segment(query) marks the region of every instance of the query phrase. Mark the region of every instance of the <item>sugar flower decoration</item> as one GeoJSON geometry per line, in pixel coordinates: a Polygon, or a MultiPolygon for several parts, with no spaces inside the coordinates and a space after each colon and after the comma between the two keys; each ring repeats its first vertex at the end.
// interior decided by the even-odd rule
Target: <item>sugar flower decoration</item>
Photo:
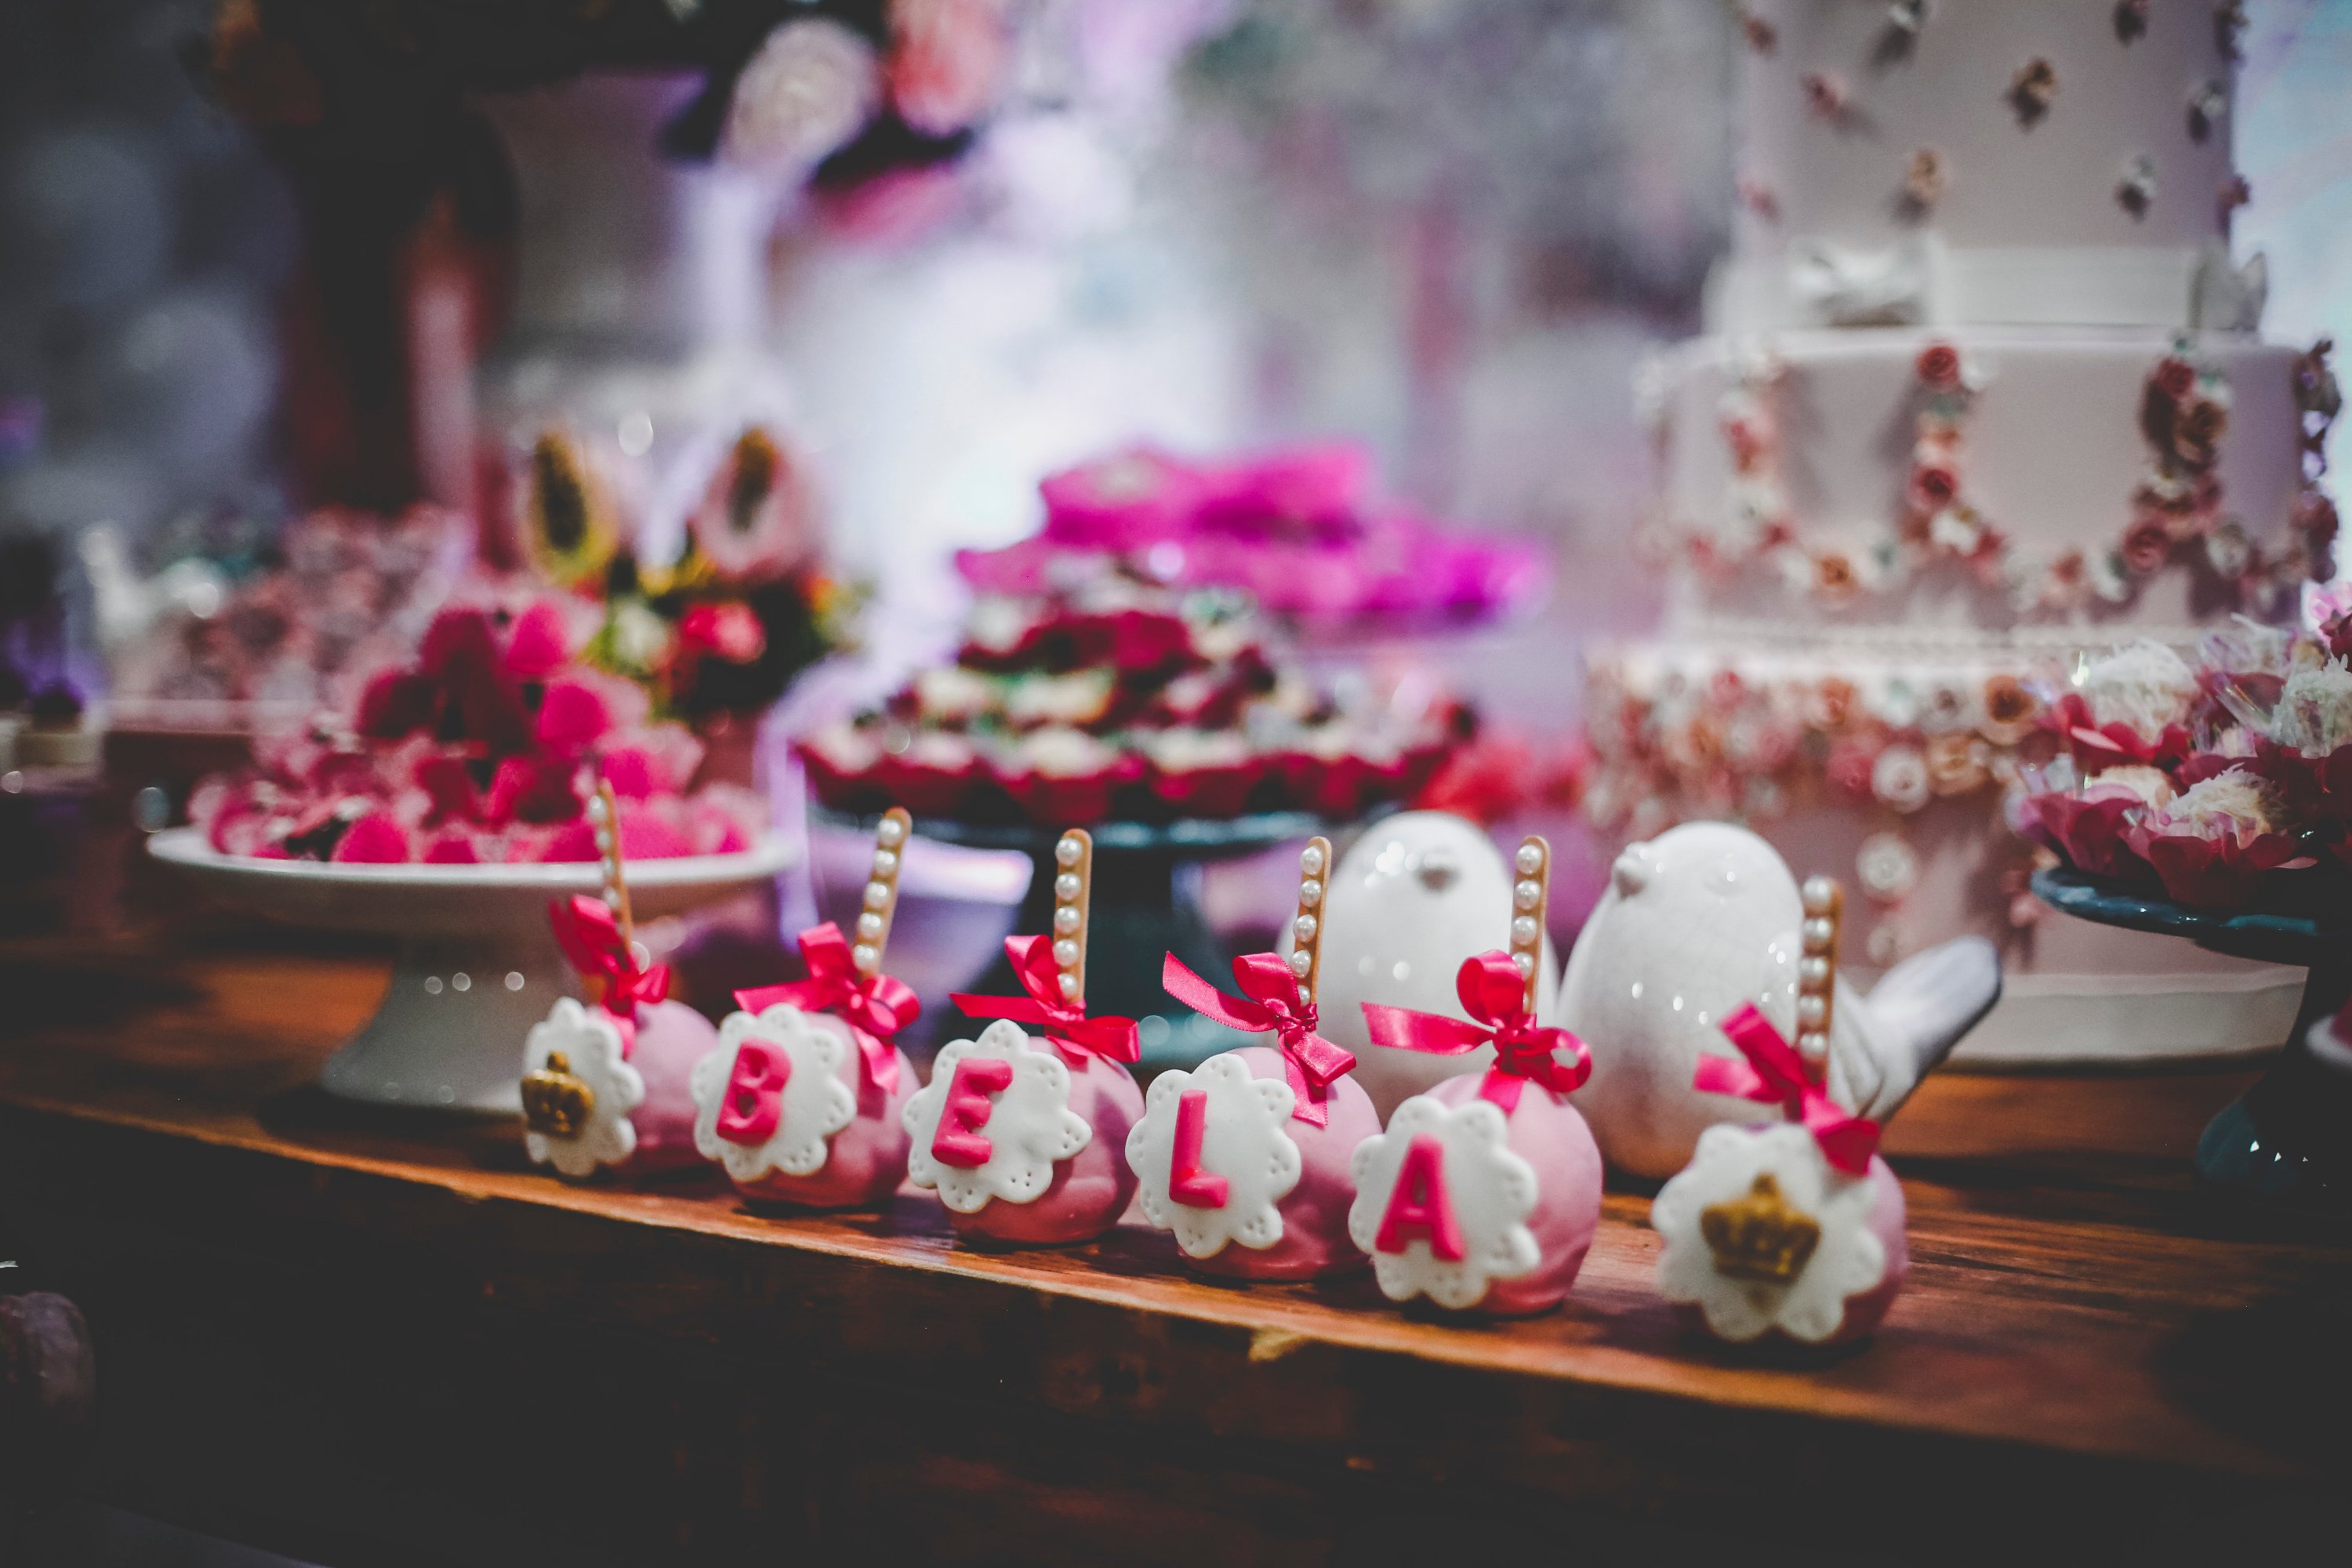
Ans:
{"type": "Polygon", "coordinates": [[[1296,1104],[1293,1091],[1284,1080],[1255,1079],[1238,1057],[1221,1053],[1190,1073],[1171,1070],[1155,1079],[1148,1094],[1144,1118],[1130,1130],[1126,1145],[1127,1160],[1137,1176],[1145,1216],[1156,1226],[1171,1231],[1183,1252],[1193,1258],[1213,1257],[1230,1244],[1260,1250],[1278,1244],[1285,1231],[1278,1205],[1297,1185],[1304,1170],[1300,1152],[1286,1128],[1296,1104]],[[1222,1184],[1214,1206],[1184,1201],[1170,1192],[1180,1140],[1180,1111],[1186,1098],[1203,1093],[1207,1101],[1198,1111],[1202,1134],[1193,1163],[1222,1184]]]}
{"type": "Polygon", "coordinates": [[[1657,1272],[1659,1289],[1668,1300],[1700,1308],[1711,1332],[1732,1342],[1750,1342],[1775,1328],[1803,1342],[1822,1342],[1835,1334],[1843,1320],[1847,1298],[1866,1293],[1883,1282],[1888,1263],[1885,1247],[1869,1225],[1874,1189],[1870,1178],[1845,1175],[1829,1165],[1811,1132],[1799,1124],[1759,1127],[1713,1126],[1700,1136],[1692,1164],[1667,1183],[1653,1204],[1651,1222],[1664,1242],[1657,1272]],[[1709,1214],[1766,1192],[1775,1195],[1793,1220],[1817,1226],[1814,1242],[1785,1278],[1724,1268],[1706,1234],[1709,1214]]]}
{"type": "Polygon", "coordinates": [[[1540,1249],[1526,1222],[1538,1198],[1534,1167],[1507,1146],[1507,1121],[1501,1109],[1481,1098],[1451,1107],[1423,1094],[1401,1104],[1384,1132],[1363,1141],[1353,1152],[1351,1167],[1358,1192],[1349,1214],[1349,1235],[1359,1247],[1372,1256],[1378,1285],[1390,1299],[1402,1302],[1423,1294],[1446,1308],[1469,1309],[1485,1298],[1493,1280],[1518,1278],[1539,1266],[1540,1249]],[[1413,1145],[1433,1139],[1441,1150],[1446,1204],[1454,1223],[1454,1258],[1439,1257],[1429,1237],[1414,1235],[1391,1252],[1380,1247],[1383,1225],[1413,1145]]]}
{"type": "Polygon", "coordinates": [[[2195,673],[2175,650],[2161,643],[2143,639],[2085,665],[2078,689],[2096,727],[2121,724],[2144,741],[2154,742],[2168,726],[2183,721],[2199,689],[2195,673]]]}
{"type": "Polygon", "coordinates": [[[535,1164],[551,1164],[566,1177],[585,1178],[602,1165],[618,1165],[635,1152],[637,1136],[629,1114],[644,1101],[646,1093],[641,1074],[624,1059],[620,1033],[610,1016],[571,998],[559,999],[546,1019],[532,1028],[526,1041],[526,1072],[563,1072],[579,1080],[591,1097],[587,1113],[572,1136],[562,1137],[526,1128],[526,1152],[535,1164]]]}
{"type": "Polygon", "coordinates": [[[694,1131],[696,1146],[705,1158],[719,1163],[734,1183],[753,1184],[773,1171],[795,1177],[813,1175],[825,1165],[832,1136],[849,1126],[856,1112],[856,1095],[839,1073],[852,1048],[841,1021],[779,1003],[754,1014],[738,1010],[722,1022],[717,1047],[696,1063],[689,1087],[697,1110],[694,1131]],[[785,1071],[775,1071],[779,1056],[785,1071]]]}
{"type": "Polygon", "coordinates": [[[1014,1022],[998,1019],[973,1040],[950,1041],[938,1056],[930,1081],[902,1108],[902,1122],[913,1139],[908,1171],[916,1185],[937,1188],[945,1205],[961,1214],[977,1213],[994,1198],[1021,1205],[1036,1199],[1050,1186],[1055,1163],[1076,1156],[1093,1138],[1091,1124],[1069,1109],[1070,1070],[1049,1045],[1032,1038],[1014,1022]],[[986,1151],[978,1164],[961,1165],[940,1158],[938,1148],[942,1121],[950,1095],[958,1090],[958,1067],[965,1062],[990,1059],[1010,1065],[1000,1089],[989,1090],[990,1109],[977,1133],[986,1151]]]}
{"type": "Polygon", "coordinates": [[[2352,741],[2352,665],[2337,657],[2318,664],[2300,664],[2286,675],[2278,702],[2270,716],[2269,735],[2276,742],[2309,754],[2326,754],[2352,741]]]}

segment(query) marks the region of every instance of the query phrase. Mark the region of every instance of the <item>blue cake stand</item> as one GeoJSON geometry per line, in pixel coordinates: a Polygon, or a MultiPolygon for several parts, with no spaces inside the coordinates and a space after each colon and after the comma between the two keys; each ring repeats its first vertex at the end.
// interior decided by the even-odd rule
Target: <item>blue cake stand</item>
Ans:
{"type": "MultiPolygon", "coordinates": [[[[1175,1004],[1160,986],[1164,954],[1172,952],[1202,977],[1229,990],[1232,956],[1214,938],[1200,905],[1203,865],[1323,834],[1335,837],[1358,829],[1396,808],[1389,806],[1341,823],[1304,812],[1259,813],[1234,818],[1088,824],[1096,852],[1087,960],[1087,1005],[1091,1013],[1135,1017],[1139,1023],[1145,1068],[1192,1067],[1211,1054],[1250,1043],[1250,1039],[1175,1004]]],[[[1048,932],[1055,906],[1053,851],[1062,830],[1024,823],[966,823],[923,816],[916,821],[917,835],[970,847],[1021,851],[1033,860],[1033,876],[1012,930],[1018,933],[1048,932]]],[[[966,991],[1010,995],[1021,994],[1009,962],[1001,955],[966,991]]],[[[855,816],[812,805],[813,821],[873,831],[880,818],[855,816]]]]}
{"type": "Polygon", "coordinates": [[[2159,894],[2055,867],[2033,874],[2032,889],[2053,909],[2090,921],[2188,939],[2208,949],[2239,957],[2305,967],[2309,972],[2301,1007],[2284,1052],[2263,1079],[2214,1118],[2200,1139],[2194,1163],[2203,1179],[2217,1189],[2255,1199],[2342,1203],[2352,1194],[2352,1075],[2313,1054],[2306,1040],[2312,1026],[2334,1016],[2352,996],[2352,905],[2335,900],[2294,910],[2206,910],[2185,907],[2159,894]]]}

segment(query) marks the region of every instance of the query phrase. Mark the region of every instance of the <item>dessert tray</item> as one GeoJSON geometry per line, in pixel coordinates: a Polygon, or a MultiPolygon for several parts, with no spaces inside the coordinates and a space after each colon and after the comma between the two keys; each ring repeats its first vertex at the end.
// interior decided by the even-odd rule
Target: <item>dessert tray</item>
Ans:
{"type": "Polygon", "coordinates": [[[2319,908],[2305,900],[2292,909],[2199,910],[2160,895],[2057,866],[2034,872],[2032,890],[2053,908],[2076,918],[2130,930],[2186,938],[2215,952],[2309,969],[2303,1003],[2282,1057],[2261,1081],[2216,1116],[2200,1139],[2195,1159],[2200,1175],[2216,1188],[2257,1199],[2342,1202],[2352,1184],[2352,1057],[2337,1040],[2352,993],[2352,907],[2319,908]]]}
{"type": "MultiPolygon", "coordinates": [[[[353,864],[262,858],[221,853],[193,826],[157,833],[148,843],[151,854],[218,899],[278,921],[399,939],[392,982],[376,1014],[326,1063],[320,1083],[331,1095],[374,1104],[492,1114],[519,1112],[523,1040],[557,996],[572,993],[573,975],[546,931],[546,904],[554,898],[598,892],[603,878],[597,862],[525,864],[353,864]]],[[[642,859],[630,866],[629,887],[639,919],[682,913],[771,879],[790,863],[790,846],[772,837],[750,850],[730,854],[642,859]]]]}

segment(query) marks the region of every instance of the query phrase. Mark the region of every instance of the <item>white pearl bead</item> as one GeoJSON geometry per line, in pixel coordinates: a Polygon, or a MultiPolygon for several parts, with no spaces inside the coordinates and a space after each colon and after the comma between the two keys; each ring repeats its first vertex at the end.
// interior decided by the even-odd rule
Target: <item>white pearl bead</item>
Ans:
{"type": "Polygon", "coordinates": [[[1053,918],[1054,930],[1060,935],[1072,935],[1077,931],[1081,924],[1079,912],[1074,906],[1056,907],[1053,918]]]}
{"type": "Polygon", "coordinates": [[[1308,988],[1302,984],[1297,988],[1298,1001],[1303,1005],[1311,1005],[1313,999],[1308,988]]]}
{"type": "Polygon", "coordinates": [[[1300,914],[1294,920],[1293,931],[1295,942],[1304,943],[1312,942],[1318,928],[1317,918],[1310,914],[1300,914]]]}
{"type": "Polygon", "coordinates": [[[1531,973],[1534,966],[1533,955],[1527,952],[1519,952],[1512,955],[1513,963],[1519,973],[1524,977],[1531,973]]]}
{"type": "Polygon", "coordinates": [[[1301,882],[1298,894],[1298,900],[1301,905],[1310,908],[1319,906],[1323,892],[1323,886],[1319,880],[1310,879],[1301,882]]]}
{"type": "Polygon", "coordinates": [[[1294,973],[1303,977],[1310,971],[1313,957],[1305,950],[1296,950],[1289,957],[1289,965],[1294,973]]]}
{"type": "Polygon", "coordinates": [[[1515,863],[1517,870],[1522,876],[1532,877],[1542,869],[1544,865],[1544,857],[1542,849],[1535,844],[1528,844],[1520,847],[1516,855],[1515,863]]]}
{"type": "Polygon", "coordinates": [[[1835,938],[1835,925],[1826,917],[1811,917],[1803,921],[1802,938],[1805,948],[1811,952],[1825,952],[1835,938]]]}
{"type": "Polygon", "coordinates": [[[1820,988],[1830,980],[1831,967],[1826,958],[1809,955],[1799,962],[1800,983],[1810,988],[1820,988]]]}
{"type": "Polygon", "coordinates": [[[1066,938],[1054,942],[1053,952],[1057,964],[1066,967],[1075,965],[1080,959],[1079,944],[1073,939],[1066,938]]]}
{"type": "Polygon", "coordinates": [[[1055,849],[1055,858],[1058,864],[1065,868],[1073,868],[1078,864],[1083,855],[1083,847],[1076,838],[1066,837],[1058,841],[1055,849]]]}
{"type": "Polygon", "coordinates": [[[877,835],[879,843],[886,847],[895,848],[902,843],[906,834],[905,825],[897,817],[886,817],[880,825],[877,835]]]}
{"type": "Polygon", "coordinates": [[[884,882],[876,881],[867,883],[864,891],[863,901],[866,909],[878,910],[887,906],[891,899],[891,888],[884,882]]]}
{"type": "Polygon", "coordinates": [[[1828,1007],[1826,998],[1816,994],[1803,994],[1797,999],[1797,1016],[1801,1028],[1809,1032],[1821,1030],[1827,1018],[1828,1007]]]}
{"type": "Polygon", "coordinates": [[[1310,846],[1302,852],[1300,858],[1300,868],[1303,875],[1308,877],[1320,877],[1324,868],[1324,855],[1319,847],[1310,846]]]}
{"type": "Polygon", "coordinates": [[[873,874],[876,878],[886,879],[894,877],[898,868],[898,857],[893,850],[880,849],[875,853],[872,865],[873,874]]]}
{"type": "Polygon", "coordinates": [[[1533,910],[1542,900],[1543,889],[1540,884],[1533,880],[1520,880],[1516,884],[1513,893],[1515,906],[1521,910],[1533,910]]]}
{"type": "Polygon", "coordinates": [[[1076,900],[1082,889],[1081,880],[1075,873],[1064,872],[1055,879],[1055,889],[1056,899],[1066,904],[1076,900]]]}
{"type": "Polygon", "coordinates": [[[1058,976],[1059,990],[1066,1000],[1076,1000],[1079,993],[1079,982],[1074,973],[1065,973],[1058,976]]]}
{"type": "Polygon", "coordinates": [[[1825,1059],[1828,1052],[1828,1040],[1826,1035],[1816,1032],[1807,1032],[1800,1035],[1797,1044],[1801,1055],[1810,1062],[1819,1062],[1825,1059]]]}
{"type": "Polygon", "coordinates": [[[602,900],[608,908],[617,911],[622,902],[622,895],[618,888],[608,885],[603,889],[602,900]]]}
{"type": "Polygon", "coordinates": [[[591,822],[600,824],[605,820],[607,813],[604,800],[599,793],[590,796],[586,802],[585,813],[591,822]]]}
{"type": "Polygon", "coordinates": [[[880,938],[883,933],[883,919],[879,913],[867,912],[860,915],[857,923],[857,933],[865,941],[873,942],[880,938]]]}
{"type": "Polygon", "coordinates": [[[1802,903],[1806,912],[1812,915],[1827,915],[1835,902],[1835,886],[1827,877],[1816,876],[1806,879],[1801,889],[1802,903]]]}
{"type": "Polygon", "coordinates": [[[1537,941],[1538,933],[1538,923],[1533,916],[1523,914],[1514,918],[1511,923],[1511,940],[1514,946],[1531,947],[1537,941]]]}
{"type": "Polygon", "coordinates": [[[613,846],[613,837],[609,829],[599,826],[594,834],[594,842],[601,854],[610,855],[613,846]]]}
{"type": "Polygon", "coordinates": [[[852,955],[854,964],[862,970],[869,970],[875,967],[878,962],[878,953],[873,946],[861,942],[853,948],[852,955]]]}

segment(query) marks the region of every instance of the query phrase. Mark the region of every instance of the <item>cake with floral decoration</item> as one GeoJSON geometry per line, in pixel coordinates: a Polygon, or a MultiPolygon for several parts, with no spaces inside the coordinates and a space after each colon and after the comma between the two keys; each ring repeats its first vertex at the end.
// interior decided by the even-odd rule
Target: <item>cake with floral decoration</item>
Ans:
{"type": "Polygon", "coordinates": [[[1223,818],[1259,809],[1301,809],[1343,817],[1408,795],[1434,771],[1464,715],[1445,703],[1401,711],[1395,703],[1339,701],[1282,664],[1246,598],[1225,590],[1181,590],[1106,563],[1037,595],[986,595],[975,603],[956,662],[922,670],[877,710],[808,735],[799,747],[818,798],[839,810],[871,811],[899,803],[920,816],[1065,825],[1118,819],[1223,818]]]}
{"type": "Polygon", "coordinates": [[[2247,195],[2230,156],[2240,7],[2200,0],[1750,1],[1735,8],[1742,35],[1736,240],[1707,290],[1707,335],[1663,354],[1640,388],[1654,440],[1659,500],[1643,531],[1672,578],[1666,635],[1595,655],[1588,700],[1590,815],[1635,839],[1690,816],[1748,820],[1802,868],[1853,878],[1856,968],[1881,968],[1964,931],[2003,945],[2007,995],[1964,1048],[1978,1058],[2168,1054],[2266,1047],[2285,1035],[2301,985],[2292,973],[2206,953],[2161,952],[2080,921],[2043,921],[2028,888],[2032,848],[1999,827],[1998,803],[2063,742],[2052,706],[2074,694],[2086,658],[2141,640],[2178,651],[2233,614],[2278,623],[2330,568],[2336,513],[2318,485],[2336,396],[2325,343],[2305,353],[2259,338],[2264,263],[2231,256],[2230,215],[2247,195]]]}

